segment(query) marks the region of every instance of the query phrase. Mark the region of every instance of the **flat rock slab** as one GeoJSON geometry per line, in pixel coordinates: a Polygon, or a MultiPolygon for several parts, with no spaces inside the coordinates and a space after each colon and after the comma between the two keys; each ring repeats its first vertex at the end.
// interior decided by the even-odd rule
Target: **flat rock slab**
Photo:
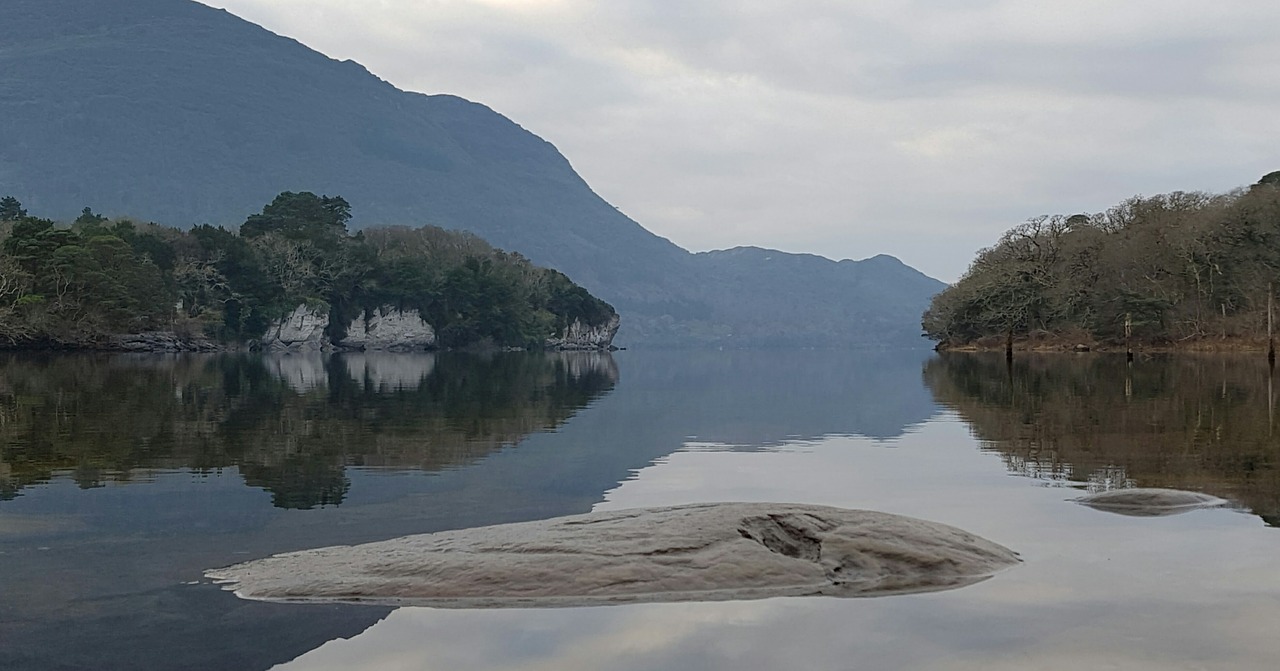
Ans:
{"type": "Polygon", "coordinates": [[[420,535],[355,546],[339,546],[285,554],[205,572],[243,598],[273,601],[342,602],[463,608],[581,606],[631,602],[708,601],[815,595],[862,597],[944,590],[972,584],[1021,561],[1011,550],[951,526],[879,512],[794,504],[720,503],[593,513],[556,519],[420,535]]]}
{"type": "Polygon", "coordinates": [[[1223,506],[1229,501],[1213,496],[1197,492],[1156,488],[1132,488],[1107,491],[1075,499],[1079,503],[1103,511],[1132,516],[1164,516],[1178,514],[1197,509],[1223,506]]]}

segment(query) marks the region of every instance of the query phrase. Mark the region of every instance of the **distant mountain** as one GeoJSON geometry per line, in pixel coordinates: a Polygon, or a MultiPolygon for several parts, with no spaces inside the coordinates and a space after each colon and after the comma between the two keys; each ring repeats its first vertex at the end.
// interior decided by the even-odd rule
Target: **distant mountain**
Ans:
{"type": "Polygon", "coordinates": [[[731,339],[744,339],[753,344],[782,345],[803,341],[832,345],[856,340],[859,333],[878,333],[882,342],[909,342],[920,341],[919,297],[934,295],[946,285],[884,254],[860,261],[835,261],[811,254],[793,254],[755,247],[740,247],[694,255],[700,269],[716,279],[704,294],[720,322],[737,325],[731,339]],[[823,341],[819,334],[831,334],[823,341]],[[758,319],[762,315],[769,315],[771,319],[758,319]]]}
{"type": "Polygon", "coordinates": [[[187,0],[5,0],[0,28],[0,195],[15,195],[35,215],[72,219],[85,205],[109,216],[131,216],[179,226],[206,223],[235,225],[285,189],[340,195],[354,206],[353,225],[428,224],[472,231],[494,244],[560,270],[619,309],[625,324],[618,343],[818,346],[920,344],[919,315],[943,286],[886,257],[840,262],[763,250],[734,250],[695,255],[646,230],[596,195],[552,145],[484,106],[448,95],[425,95],[398,90],[352,61],[339,62],[227,13],[187,0]]]}

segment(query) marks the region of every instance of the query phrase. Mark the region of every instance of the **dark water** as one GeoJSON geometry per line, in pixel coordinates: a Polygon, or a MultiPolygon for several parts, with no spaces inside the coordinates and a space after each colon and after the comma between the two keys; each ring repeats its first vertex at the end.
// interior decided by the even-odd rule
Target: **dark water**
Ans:
{"type": "Polygon", "coordinates": [[[681,669],[1080,669],[1272,669],[1280,649],[1280,531],[1268,525],[1280,518],[1274,381],[1258,357],[1203,357],[1126,362],[1102,355],[1020,359],[1009,369],[1001,357],[804,351],[583,354],[256,356],[9,356],[0,358],[0,668],[9,669],[681,669]],[[852,600],[797,598],[742,602],[494,612],[244,602],[201,579],[202,570],[289,550],[624,507],[724,500],[794,501],[890,511],[957,525],[1022,552],[1025,564],[981,584],[946,593],[852,600]],[[1087,490],[1154,485],[1208,492],[1232,500],[1232,507],[1161,518],[1130,518],[1089,509],[1069,501],[1087,490]]]}

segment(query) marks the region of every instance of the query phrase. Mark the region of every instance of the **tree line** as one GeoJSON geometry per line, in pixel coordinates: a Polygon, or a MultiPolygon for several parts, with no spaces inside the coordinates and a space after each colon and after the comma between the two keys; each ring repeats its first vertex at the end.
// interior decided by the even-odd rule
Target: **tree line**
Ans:
{"type": "Polygon", "coordinates": [[[342,339],[344,326],[366,311],[382,307],[417,310],[435,329],[441,346],[460,347],[482,343],[520,347],[537,346],[575,320],[594,327],[615,317],[614,309],[556,271],[536,266],[519,254],[500,251],[472,234],[428,226],[375,228],[353,233],[347,230],[352,208],[343,198],[285,191],[233,231],[205,224],[186,230],[125,219],[108,219],[87,208],[69,226],[28,214],[14,196],[0,198],[0,346],[93,346],[116,334],[165,331],[232,344],[261,337],[270,323],[303,304],[330,313],[330,338],[342,339]]]}
{"type": "Polygon", "coordinates": [[[936,296],[922,318],[924,334],[946,348],[1011,337],[1084,342],[1118,343],[1130,336],[1134,341],[1162,344],[1215,339],[1257,339],[1267,335],[1269,304],[1280,285],[1280,173],[1268,173],[1255,184],[1226,193],[1177,192],[1149,197],[1135,196],[1101,213],[1034,217],[1006,232],[994,246],[981,250],[960,280],[936,296]]]}

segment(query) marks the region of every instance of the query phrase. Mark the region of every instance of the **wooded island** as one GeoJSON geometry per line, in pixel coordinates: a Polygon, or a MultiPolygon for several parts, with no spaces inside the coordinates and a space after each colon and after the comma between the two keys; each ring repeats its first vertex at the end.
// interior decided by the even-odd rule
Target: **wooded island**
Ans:
{"type": "Polygon", "coordinates": [[[202,340],[227,345],[253,342],[293,311],[327,315],[326,342],[341,342],[348,327],[383,311],[412,314],[430,327],[438,347],[541,347],[551,338],[571,331],[616,326],[616,311],[557,271],[538,267],[517,253],[499,251],[472,234],[426,226],[375,228],[349,234],[350,206],[343,198],[284,192],[242,224],[238,233],[206,224],[185,230],[125,219],[109,220],[85,208],[75,222],[66,226],[28,214],[12,195],[0,199],[0,347],[105,347],[119,334],[170,333],[182,341],[202,340]]]}
{"type": "Polygon", "coordinates": [[[1204,349],[1268,347],[1269,315],[1280,280],[1280,171],[1268,173],[1254,185],[1222,194],[1178,192],[1150,197],[1135,196],[1101,213],[1035,217],[1006,232],[995,246],[981,250],[963,277],[935,297],[922,319],[925,335],[938,342],[939,349],[1004,347],[1012,339],[1033,347],[1123,347],[1126,341],[1146,347],[1204,349]]]}

